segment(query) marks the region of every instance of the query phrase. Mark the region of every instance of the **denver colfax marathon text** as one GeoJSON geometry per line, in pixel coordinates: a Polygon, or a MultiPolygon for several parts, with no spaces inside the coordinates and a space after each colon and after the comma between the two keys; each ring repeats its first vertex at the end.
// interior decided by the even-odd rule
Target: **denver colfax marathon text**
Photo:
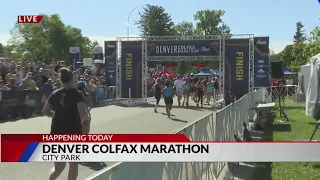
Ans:
{"type": "MultiPolygon", "coordinates": [[[[123,154],[123,153],[130,154],[142,154],[149,153],[147,154],[178,153],[186,153],[190,154],[197,153],[209,153],[209,145],[202,144],[174,143],[123,143],[106,143],[101,139],[96,142],[83,143],[85,142],[65,143],[67,142],[59,143],[44,143],[42,146],[42,161],[81,161],[81,154],[123,154]]],[[[48,135],[42,140],[50,141],[54,140],[50,138],[56,138],[56,140],[69,139],[65,141],[73,141],[69,138],[74,135],[48,135]]],[[[111,141],[112,135],[107,136],[108,135],[91,135],[93,136],[84,135],[83,138],[96,138],[104,136],[105,141],[111,141]]],[[[81,138],[82,135],[76,135],[76,138],[81,138]]]]}

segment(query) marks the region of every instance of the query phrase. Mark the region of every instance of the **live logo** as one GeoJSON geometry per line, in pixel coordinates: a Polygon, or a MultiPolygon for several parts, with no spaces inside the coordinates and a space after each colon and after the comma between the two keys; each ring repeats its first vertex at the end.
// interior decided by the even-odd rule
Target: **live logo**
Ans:
{"type": "Polygon", "coordinates": [[[42,20],[43,16],[37,15],[21,15],[19,16],[18,17],[18,23],[38,23],[42,20]]]}

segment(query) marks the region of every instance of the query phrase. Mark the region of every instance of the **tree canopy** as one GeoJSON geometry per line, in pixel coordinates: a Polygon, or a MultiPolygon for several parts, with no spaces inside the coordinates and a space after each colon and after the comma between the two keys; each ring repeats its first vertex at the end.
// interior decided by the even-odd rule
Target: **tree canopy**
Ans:
{"type": "MultiPolygon", "coordinates": [[[[212,35],[229,34],[231,31],[229,27],[223,22],[222,18],[225,13],[223,10],[202,10],[195,12],[193,17],[195,21],[195,25],[191,22],[185,21],[175,24],[172,20],[171,15],[165,11],[165,9],[161,6],[152,5],[148,5],[139,13],[140,19],[136,23],[139,29],[142,36],[185,36],[185,37],[197,35],[212,35]]],[[[179,62],[177,67],[171,67],[171,69],[181,74],[195,72],[195,68],[191,66],[191,62],[179,62]]],[[[155,66],[157,64],[156,62],[152,63],[147,64],[151,67],[155,66]]]]}
{"type": "Polygon", "coordinates": [[[306,33],[304,29],[304,25],[302,22],[298,21],[296,24],[296,31],[294,35],[293,36],[293,42],[292,44],[288,44],[282,51],[277,54],[273,54],[269,57],[271,61],[282,60],[287,68],[291,70],[296,72],[299,71],[300,67],[305,64],[307,64],[310,60],[310,58],[319,53],[320,53],[320,29],[319,27],[315,27],[313,31],[308,34],[306,33]]]}
{"type": "Polygon", "coordinates": [[[73,27],[69,25],[64,24],[59,15],[55,14],[49,15],[43,14],[43,18],[39,24],[20,24],[16,23],[10,32],[12,38],[9,42],[9,45],[3,47],[3,52],[4,56],[14,60],[25,62],[41,60],[46,63],[50,63],[54,60],[69,60],[69,48],[75,46],[79,46],[83,57],[88,57],[92,56],[92,48],[98,45],[98,42],[94,41],[90,41],[88,37],[82,35],[81,29],[73,27]]]}

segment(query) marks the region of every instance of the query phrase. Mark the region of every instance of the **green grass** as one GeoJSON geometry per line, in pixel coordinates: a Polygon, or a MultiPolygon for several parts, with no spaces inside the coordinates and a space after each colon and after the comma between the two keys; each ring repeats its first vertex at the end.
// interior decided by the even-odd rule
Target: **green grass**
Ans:
{"type": "MultiPolygon", "coordinates": [[[[286,104],[286,111],[289,118],[289,122],[279,122],[280,118],[271,117],[266,126],[264,136],[264,140],[277,141],[308,140],[314,130],[316,121],[311,117],[305,116],[305,102],[290,102],[286,104]]],[[[252,180],[320,180],[320,163],[302,163],[297,162],[293,163],[256,163],[256,166],[252,175],[252,180]]],[[[320,129],[319,129],[313,139],[316,140],[320,140],[320,129]]]]}

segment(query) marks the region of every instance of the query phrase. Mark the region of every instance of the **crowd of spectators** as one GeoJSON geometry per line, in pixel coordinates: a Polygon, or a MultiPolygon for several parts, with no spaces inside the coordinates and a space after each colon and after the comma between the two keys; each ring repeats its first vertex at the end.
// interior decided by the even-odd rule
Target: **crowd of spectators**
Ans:
{"type": "MultiPolygon", "coordinates": [[[[40,91],[46,94],[50,94],[54,90],[60,88],[62,84],[59,79],[59,73],[60,68],[67,66],[64,61],[60,61],[47,65],[41,62],[37,63],[30,63],[26,65],[21,65],[23,64],[7,59],[0,59],[0,91],[17,90],[23,90],[40,91]]],[[[106,87],[104,71],[94,66],[92,67],[80,67],[74,71],[74,76],[77,81],[82,81],[87,84],[86,89],[88,93],[95,94],[98,88],[106,87]]]]}

